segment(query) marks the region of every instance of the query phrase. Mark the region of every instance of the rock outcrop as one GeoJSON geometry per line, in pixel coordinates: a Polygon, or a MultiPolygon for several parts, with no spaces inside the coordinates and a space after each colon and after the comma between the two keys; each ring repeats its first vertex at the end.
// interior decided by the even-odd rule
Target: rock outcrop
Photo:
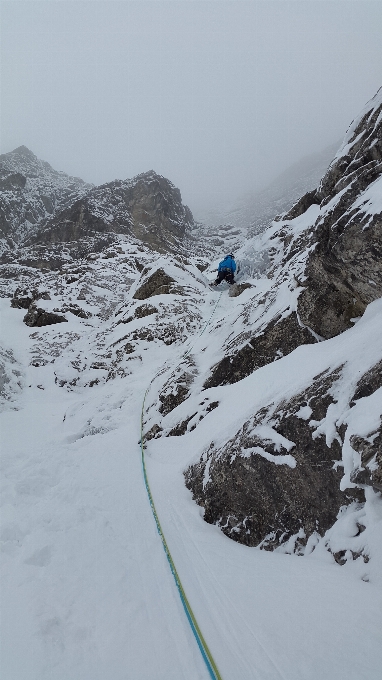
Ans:
{"type": "Polygon", "coordinates": [[[145,300],[153,296],[157,295],[170,294],[174,288],[175,280],[164,271],[163,268],[159,268],[142,282],[142,283],[137,289],[133,296],[133,299],[141,300],[145,300]]]}
{"type": "Polygon", "coordinates": [[[65,317],[61,315],[54,312],[51,312],[39,307],[34,303],[29,306],[28,311],[23,320],[26,325],[32,327],[40,327],[50,325],[69,321],[65,317]]]}
{"type": "Polygon", "coordinates": [[[131,180],[118,180],[95,188],[88,192],[86,196],[75,202],[52,219],[32,238],[33,242],[47,243],[68,242],[99,233],[117,233],[131,236],[160,252],[178,251],[187,231],[193,226],[193,217],[188,207],[183,205],[180,192],[169,180],[151,171],[137,176],[131,180]]]}
{"type": "MultiPolygon", "coordinates": [[[[316,246],[308,259],[305,271],[304,291],[300,297],[298,307],[301,320],[323,338],[332,337],[351,327],[353,319],[362,315],[367,305],[382,295],[382,205],[379,198],[382,192],[382,87],[350,127],[342,145],[322,180],[317,192],[307,195],[299,204],[302,210],[304,199],[307,205],[320,202],[320,214],[316,223],[316,246]]],[[[296,205],[286,218],[290,218],[296,210],[296,205]]]]}
{"type": "Polygon", "coordinates": [[[69,176],[62,172],[55,171],[47,162],[40,160],[25,146],[21,146],[13,151],[0,156],[0,235],[11,239],[17,243],[33,233],[56,214],[64,209],[86,194],[93,186],[78,178],[69,176]]]}
{"type": "MultiPolygon", "coordinates": [[[[309,536],[316,532],[321,536],[335,523],[340,507],[356,500],[363,500],[362,490],[340,491],[342,442],[339,432],[329,446],[324,437],[312,436],[316,427],[325,417],[334,399],[332,395],[337,381],[341,380],[341,369],[316,376],[311,387],[289,400],[266,406],[258,412],[222,447],[211,446],[201,457],[200,462],[190,467],[185,474],[186,484],[193,493],[194,498],[205,510],[204,518],[207,522],[216,524],[231,538],[244,544],[272,549],[286,541],[294,534],[300,534],[300,546],[305,545],[309,536]]],[[[368,461],[373,456],[369,444],[368,461]]]]}
{"type": "Polygon", "coordinates": [[[264,331],[254,335],[245,346],[234,354],[224,357],[212,370],[212,374],[204,384],[205,388],[215,387],[219,385],[232,384],[246,377],[259,368],[285,356],[302,344],[310,344],[316,341],[311,332],[299,324],[296,314],[292,313],[288,316],[271,322],[264,331]]]}

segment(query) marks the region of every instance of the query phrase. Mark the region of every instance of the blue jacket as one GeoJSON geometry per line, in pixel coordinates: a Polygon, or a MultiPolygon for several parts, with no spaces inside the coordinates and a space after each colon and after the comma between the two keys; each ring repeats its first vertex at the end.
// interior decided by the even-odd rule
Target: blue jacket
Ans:
{"type": "Polygon", "coordinates": [[[234,259],[229,256],[226,256],[225,259],[220,262],[218,268],[218,272],[229,269],[228,270],[233,272],[233,274],[236,270],[236,264],[234,259]]]}

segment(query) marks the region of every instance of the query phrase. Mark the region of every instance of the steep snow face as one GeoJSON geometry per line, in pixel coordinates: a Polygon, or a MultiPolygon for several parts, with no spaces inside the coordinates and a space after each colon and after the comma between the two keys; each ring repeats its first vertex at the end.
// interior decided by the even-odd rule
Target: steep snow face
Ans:
{"type": "Polygon", "coordinates": [[[40,160],[24,145],[11,152],[0,156],[0,187],[1,191],[0,214],[0,220],[1,236],[10,238],[18,242],[33,233],[39,225],[44,223],[54,215],[86,194],[93,186],[80,179],[69,176],[63,172],[55,171],[47,162],[40,160]]]}

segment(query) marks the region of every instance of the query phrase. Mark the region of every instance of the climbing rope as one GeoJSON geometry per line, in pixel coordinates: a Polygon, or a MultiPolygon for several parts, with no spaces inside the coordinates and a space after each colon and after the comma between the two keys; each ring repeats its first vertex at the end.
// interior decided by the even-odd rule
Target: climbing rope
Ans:
{"type": "MultiPolygon", "coordinates": [[[[189,623],[209,673],[210,677],[214,680],[222,680],[221,676],[203,635],[198,624],[187,597],[176,568],[163,532],[155,506],[148,479],[144,452],[145,448],[144,441],[144,413],[146,398],[150,389],[151,385],[159,373],[157,373],[150,383],[145,392],[142,404],[140,428],[140,439],[142,466],[145,485],[151,508],[157,528],[176,586],[189,623]]],[[[221,298],[222,292],[219,297],[208,320],[190,348],[184,353],[176,367],[176,369],[191,352],[198,338],[202,336],[211,321],[215,311],[221,298]]]]}
{"type": "Polygon", "coordinates": [[[176,367],[177,368],[182,362],[191,352],[196,342],[204,333],[211,321],[216,309],[217,309],[218,305],[223,293],[223,291],[221,291],[217,301],[213,308],[212,312],[209,318],[205,324],[202,330],[196,338],[190,348],[182,355],[181,360],[176,367]]]}

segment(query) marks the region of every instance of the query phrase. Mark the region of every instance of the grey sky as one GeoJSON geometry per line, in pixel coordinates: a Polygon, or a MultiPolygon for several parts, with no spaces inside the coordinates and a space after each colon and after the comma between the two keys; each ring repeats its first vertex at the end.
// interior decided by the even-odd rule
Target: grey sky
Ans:
{"type": "Polygon", "coordinates": [[[168,177],[180,188],[184,200],[195,210],[218,206],[237,195],[263,185],[301,156],[321,149],[342,136],[353,117],[382,84],[382,2],[308,1],[198,1],[78,2],[3,2],[1,6],[2,31],[1,114],[1,153],[23,144],[55,167],[97,184],[152,169],[168,177]]]}

